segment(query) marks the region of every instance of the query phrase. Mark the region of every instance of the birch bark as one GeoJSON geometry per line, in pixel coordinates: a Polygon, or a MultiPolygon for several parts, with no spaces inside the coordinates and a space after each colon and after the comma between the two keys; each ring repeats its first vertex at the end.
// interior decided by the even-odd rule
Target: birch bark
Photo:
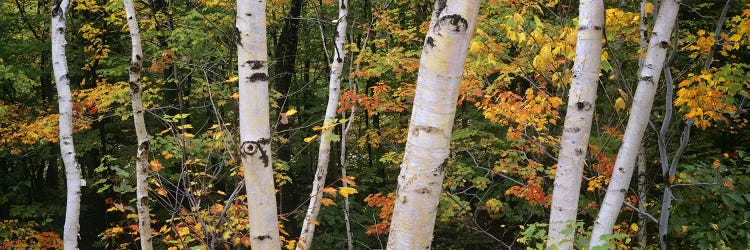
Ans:
{"type": "Polygon", "coordinates": [[[428,249],[431,244],[439,199],[441,194],[444,171],[448,161],[450,141],[455,114],[460,82],[463,73],[467,51],[477,18],[481,0],[437,0],[434,9],[422,52],[412,114],[408,132],[405,154],[398,180],[398,186],[387,249],[428,249]]]}
{"type": "Polygon", "coordinates": [[[570,89],[558,163],[554,185],[551,207],[547,247],[555,246],[560,249],[572,249],[575,235],[575,224],[584,163],[586,158],[595,103],[601,61],[604,20],[604,4],[602,0],[586,0],[580,2],[578,30],[576,48],[576,55],[573,68],[573,77],[570,89]]]}
{"type": "Polygon", "coordinates": [[[331,136],[336,118],[336,111],[338,106],[344,61],[346,54],[345,48],[348,8],[348,0],[339,0],[339,10],[336,33],[334,35],[335,41],[333,62],[332,62],[329,82],[328,101],[322,130],[320,140],[317,169],[313,180],[312,189],[310,196],[310,201],[303,224],[299,242],[296,249],[301,250],[308,249],[312,242],[319,212],[321,206],[322,190],[325,184],[331,152],[331,136]]]}
{"type": "Polygon", "coordinates": [[[66,175],[66,210],[64,228],[63,241],[65,249],[78,249],[78,237],[80,229],[79,219],[80,215],[81,186],[86,184],[82,179],[80,166],[78,164],[76,158],[73,139],[72,110],[72,97],[69,83],[67,61],[65,49],[67,43],[65,38],[66,28],[66,18],[69,8],[69,0],[55,1],[52,9],[51,32],[51,45],[53,69],[55,78],[58,95],[59,117],[59,130],[60,148],[66,175]]]}
{"type": "Polygon", "coordinates": [[[613,227],[623,203],[624,197],[628,189],[632,176],[635,162],[650,115],[658,82],[662,71],[670,41],[670,37],[676,20],[679,7],[679,1],[673,0],[666,0],[661,3],[649,44],[647,54],[642,67],[639,71],[639,82],[637,87],[621,147],[618,154],[609,186],[594,226],[590,243],[591,247],[607,244],[602,236],[612,234],[613,227]]]}
{"type": "Polygon", "coordinates": [[[242,0],[237,2],[236,27],[238,39],[237,43],[239,90],[239,108],[241,144],[239,150],[243,165],[245,186],[247,193],[250,228],[250,241],[253,249],[280,249],[280,243],[272,162],[270,146],[271,140],[269,114],[268,63],[266,29],[266,0],[242,0]]]}
{"type": "Polygon", "coordinates": [[[150,145],[148,132],[146,130],[142,100],[141,74],[142,66],[142,48],[139,28],[133,3],[133,0],[123,0],[125,10],[131,38],[132,47],[131,58],[129,68],[129,77],[131,100],[133,110],[134,124],[138,143],[136,167],[136,186],[137,206],[141,249],[146,250],[153,249],[151,232],[150,213],[148,203],[148,185],[147,181],[149,164],[148,159],[150,145]]]}

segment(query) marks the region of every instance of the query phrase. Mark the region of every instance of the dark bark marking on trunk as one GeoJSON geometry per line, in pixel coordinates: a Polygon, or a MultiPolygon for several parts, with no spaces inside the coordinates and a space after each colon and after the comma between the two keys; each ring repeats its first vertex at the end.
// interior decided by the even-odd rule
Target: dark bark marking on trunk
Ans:
{"type": "Polygon", "coordinates": [[[264,162],[264,167],[268,167],[270,163],[270,158],[267,151],[263,149],[262,145],[269,145],[272,139],[269,138],[262,138],[257,141],[243,141],[240,147],[240,152],[241,156],[253,156],[259,151],[261,155],[258,157],[264,162]]]}
{"type": "Polygon", "coordinates": [[[426,46],[424,47],[429,47],[430,49],[435,47],[436,46],[434,38],[430,36],[428,36],[426,40],[426,46]]]}
{"type": "Polygon", "coordinates": [[[61,6],[62,0],[55,0],[53,9],[52,10],[52,16],[54,17],[58,17],[62,12],[61,6]]]}
{"type": "Polygon", "coordinates": [[[269,239],[268,240],[272,239],[271,238],[271,236],[269,235],[260,235],[262,236],[258,236],[255,238],[262,241],[263,240],[269,239]]]}
{"type": "Polygon", "coordinates": [[[579,127],[575,127],[573,128],[566,128],[565,127],[564,132],[572,133],[576,133],[580,132],[581,129],[579,127]]]}
{"type": "Polygon", "coordinates": [[[135,82],[131,81],[129,83],[130,88],[132,93],[139,93],[140,91],[140,87],[135,82]]]}
{"type": "Polygon", "coordinates": [[[247,64],[251,65],[251,69],[252,69],[256,70],[261,68],[264,67],[265,62],[263,61],[254,60],[250,60],[246,62],[247,64]]]}
{"type": "Polygon", "coordinates": [[[447,4],[447,0],[438,0],[436,1],[435,10],[435,17],[439,18],[440,15],[445,8],[446,8],[447,4]]]}
{"type": "Polygon", "coordinates": [[[264,81],[268,81],[268,75],[264,73],[255,73],[249,77],[248,76],[248,80],[252,83],[253,82],[264,81]]]}
{"type": "Polygon", "coordinates": [[[434,28],[436,29],[436,33],[438,33],[438,35],[440,30],[441,30],[444,23],[447,23],[453,26],[453,27],[449,30],[457,33],[461,33],[465,32],[468,28],[468,21],[460,15],[456,14],[451,14],[453,15],[448,15],[441,17],[434,28]]]}
{"type": "Polygon", "coordinates": [[[580,101],[575,104],[577,109],[580,111],[589,111],[592,109],[592,105],[590,102],[586,101],[580,101]]]}
{"type": "Polygon", "coordinates": [[[654,83],[653,80],[653,76],[642,76],[640,80],[642,81],[646,81],[653,84],[654,83]]]}
{"type": "Polygon", "coordinates": [[[241,37],[241,33],[238,27],[236,25],[234,31],[234,36],[236,41],[235,42],[238,46],[242,46],[241,37]]]}
{"type": "Polygon", "coordinates": [[[582,149],[580,148],[576,148],[575,151],[576,156],[582,156],[584,154],[582,149]]]}
{"type": "Polygon", "coordinates": [[[426,188],[417,189],[416,192],[420,194],[430,194],[431,192],[429,188],[425,187],[426,188]]]}

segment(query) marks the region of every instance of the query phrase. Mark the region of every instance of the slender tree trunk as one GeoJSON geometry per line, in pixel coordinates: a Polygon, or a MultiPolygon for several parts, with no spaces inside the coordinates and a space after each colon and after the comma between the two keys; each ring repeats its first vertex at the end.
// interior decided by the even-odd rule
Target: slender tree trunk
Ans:
{"type": "Polygon", "coordinates": [[[79,219],[80,215],[81,186],[86,184],[82,179],[80,166],[77,164],[73,140],[72,109],[72,98],[68,76],[67,58],[65,53],[66,41],[65,35],[66,31],[66,18],[69,8],[69,0],[56,1],[52,9],[51,41],[52,47],[52,61],[58,95],[59,115],[59,130],[60,148],[66,174],[66,186],[67,190],[66,209],[63,240],[65,249],[78,249],[78,237],[80,229],[79,219]]]}
{"type": "Polygon", "coordinates": [[[317,170],[314,176],[308,209],[304,220],[299,242],[297,246],[297,250],[301,250],[308,249],[312,242],[318,215],[320,210],[322,194],[322,188],[324,187],[331,153],[331,136],[336,118],[336,111],[338,107],[344,62],[346,55],[345,46],[347,24],[348,6],[348,0],[339,0],[339,9],[337,27],[336,31],[334,35],[335,39],[334,54],[330,75],[327,107],[320,139],[317,170]]]}
{"type": "Polygon", "coordinates": [[[247,193],[250,228],[250,241],[253,249],[280,249],[280,244],[272,162],[270,146],[271,141],[269,115],[268,62],[266,32],[266,0],[256,1],[237,1],[236,30],[240,38],[237,44],[239,87],[240,132],[241,144],[239,149],[243,164],[245,185],[247,193]]]}
{"type": "Polygon", "coordinates": [[[561,146],[552,199],[547,247],[555,246],[561,249],[572,249],[575,232],[575,224],[584,162],[586,158],[595,103],[602,50],[602,32],[604,25],[604,4],[602,0],[588,0],[580,2],[578,30],[576,48],[576,56],[573,69],[573,77],[568,100],[566,117],[561,142],[561,146]]]}
{"type": "Polygon", "coordinates": [[[131,38],[132,48],[131,59],[129,67],[129,77],[131,100],[133,110],[134,124],[138,143],[136,167],[136,185],[137,207],[139,222],[139,228],[141,249],[146,250],[153,249],[152,244],[150,216],[148,201],[148,168],[149,164],[148,159],[150,145],[149,142],[149,136],[145,126],[144,111],[141,94],[142,92],[141,79],[142,61],[142,48],[139,28],[136,16],[136,12],[133,4],[133,0],[123,0],[125,10],[131,38]]]}
{"type": "Polygon", "coordinates": [[[444,172],[448,162],[451,135],[456,109],[458,94],[468,48],[477,18],[481,0],[437,0],[435,5],[422,52],[412,114],[408,132],[406,147],[400,174],[398,178],[398,186],[387,249],[428,249],[431,245],[438,204],[441,194],[444,172]]]}
{"type": "Polygon", "coordinates": [[[674,26],[679,8],[679,3],[674,0],[665,0],[660,7],[650,41],[648,51],[643,66],[639,72],[639,83],[633,100],[633,104],[621,147],[618,153],[610,183],[605,197],[595,223],[590,243],[591,247],[603,245],[607,242],[601,236],[612,234],[613,227],[621,208],[632,177],[635,161],[650,115],[657,86],[665,60],[670,41],[670,37],[674,26]]]}
{"type": "MultiPolygon", "coordinates": [[[[647,178],[645,152],[645,148],[642,143],[637,158],[638,184],[638,209],[643,212],[646,212],[645,202],[647,201],[648,195],[647,178]]],[[[645,249],[647,244],[647,231],[646,227],[648,220],[645,214],[639,213],[639,219],[638,226],[639,224],[638,239],[640,243],[639,249],[645,249]]]]}

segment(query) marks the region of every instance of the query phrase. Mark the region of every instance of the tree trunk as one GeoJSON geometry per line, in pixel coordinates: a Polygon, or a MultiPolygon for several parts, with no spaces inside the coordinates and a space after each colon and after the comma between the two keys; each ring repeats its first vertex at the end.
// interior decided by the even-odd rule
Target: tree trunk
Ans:
{"type": "MultiPolygon", "coordinates": [[[[298,43],[299,19],[303,5],[303,0],[293,0],[291,4],[291,8],[284,21],[284,26],[282,29],[279,42],[275,47],[274,56],[278,63],[274,71],[278,77],[275,81],[275,89],[283,95],[276,100],[279,109],[279,113],[284,113],[288,110],[289,104],[289,99],[288,97],[296,71],[296,58],[298,43]]],[[[291,155],[291,151],[289,145],[281,145],[277,150],[278,159],[286,161],[290,161],[291,155]]],[[[276,131],[278,131],[278,135],[285,138],[289,137],[289,129],[293,126],[291,119],[289,124],[277,123],[276,131]]]]}
{"type": "Polygon", "coordinates": [[[148,201],[148,168],[149,164],[148,160],[149,150],[149,136],[145,125],[144,114],[144,110],[142,102],[142,87],[140,82],[142,66],[142,48],[139,28],[136,16],[136,12],[133,4],[133,0],[123,0],[125,10],[131,38],[132,48],[131,59],[129,67],[129,77],[131,100],[133,111],[134,124],[138,143],[136,167],[136,184],[137,208],[138,214],[141,249],[146,250],[153,249],[152,244],[150,216],[148,201]]]}
{"type": "Polygon", "coordinates": [[[78,249],[78,236],[80,228],[79,220],[80,214],[81,186],[86,184],[82,181],[81,170],[76,160],[73,138],[72,112],[72,98],[68,76],[67,57],[66,59],[65,48],[67,43],[65,38],[66,28],[66,17],[69,7],[69,0],[62,0],[56,1],[52,9],[51,31],[52,57],[53,67],[58,95],[59,115],[59,130],[60,148],[66,174],[66,186],[67,190],[66,205],[66,210],[63,240],[65,249],[78,249]]]}
{"type": "Polygon", "coordinates": [[[584,162],[586,158],[595,103],[602,50],[602,30],[604,26],[604,4],[602,0],[588,0],[580,2],[578,31],[576,49],[576,55],[573,70],[573,77],[568,100],[566,117],[561,142],[561,146],[553,191],[549,229],[548,247],[555,246],[561,249],[572,249],[575,232],[575,224],[584,162]]]}
{"type": "Polygon", "coordinates": [[[448,162],[451,135],[456,109],[458,94],[468,48],[477,18],[481,0],[437,0],[435,5],[422,52],[412,114],[408,132],[406,147],[400,174],[398,178],[398,185],[387,249],[428,249],[431,244],[438,204],[440,199],[444,172],[448,162]]]}
{"type": "Polygon", "coordinates": [[[273,171],[270,146],[271,141],[269,115],[268,62],[266,32],[266,0],[256,1],[237,1],[236,30],[240,38],[237,44],[239,87],[239,108],[241,145],[239,149],[242,160],[248,202],[250,229],[250,241],[253,249],[280,249],[277,208],[276,204],[273,171]]]}
{"type": "Polygon", "coordinates": [[[348,8],[348,0],[339,0],[339,12],[337,22],[337,28],[334,35],[335,38],[334,55],[330,73],[328,102],[320,138],[317,169],[314,176],[308,209],[304,220],[299,242],[296,249],[301,250],[308,249],[312,242],[318,215],[320,210],[323,186],[324,188],[331,152],[331,137],[336,119],[336,111],[338,107],[344,62],[346,54],[345,48],[348,8]]]}
{"type": "Polygon", "coordinates": [[[639,82],[637,87],[621,147],[618,153],[610,183],[605,197],[595,223],[590,244],[591,247],[607,244],[602,236],[612,234],[613,227],[623,203],[624,197],[628,189],[632,176],[635,162],[650,115],[657,86],[666,57],[667,49],[670,43],[670,38],[676,19],[680,4],[674,0],[666,0],[661,3],[649,44],[649,48],[643,65],[639,72],[639,82]]]}

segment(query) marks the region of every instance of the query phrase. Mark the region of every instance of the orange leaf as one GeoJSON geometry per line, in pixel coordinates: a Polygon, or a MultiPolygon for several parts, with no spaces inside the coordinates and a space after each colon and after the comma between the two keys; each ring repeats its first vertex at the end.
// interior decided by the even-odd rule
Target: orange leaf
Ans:
{"type": "Polygon", "coordinates": [[[156,172],[157,172],[163,169],[163,165],[157,160],[151,160],[149,163],[150,169],[151,171],[156,172]]]}
{"type": "Polygon", "coordinates": [[[331,187],[326,187],[328,188],[323,188],[323,192],[331,195],[335,197],[337,195],[336,193],[336,189],[331,187]]]}
{"type": "Polygon", "coordinates": [[[336,205],[335,201],[331,200],[333,199],[327,198],[323,198],[322,197],[321,202],[324,206],[327,206],[336,205]]]}

